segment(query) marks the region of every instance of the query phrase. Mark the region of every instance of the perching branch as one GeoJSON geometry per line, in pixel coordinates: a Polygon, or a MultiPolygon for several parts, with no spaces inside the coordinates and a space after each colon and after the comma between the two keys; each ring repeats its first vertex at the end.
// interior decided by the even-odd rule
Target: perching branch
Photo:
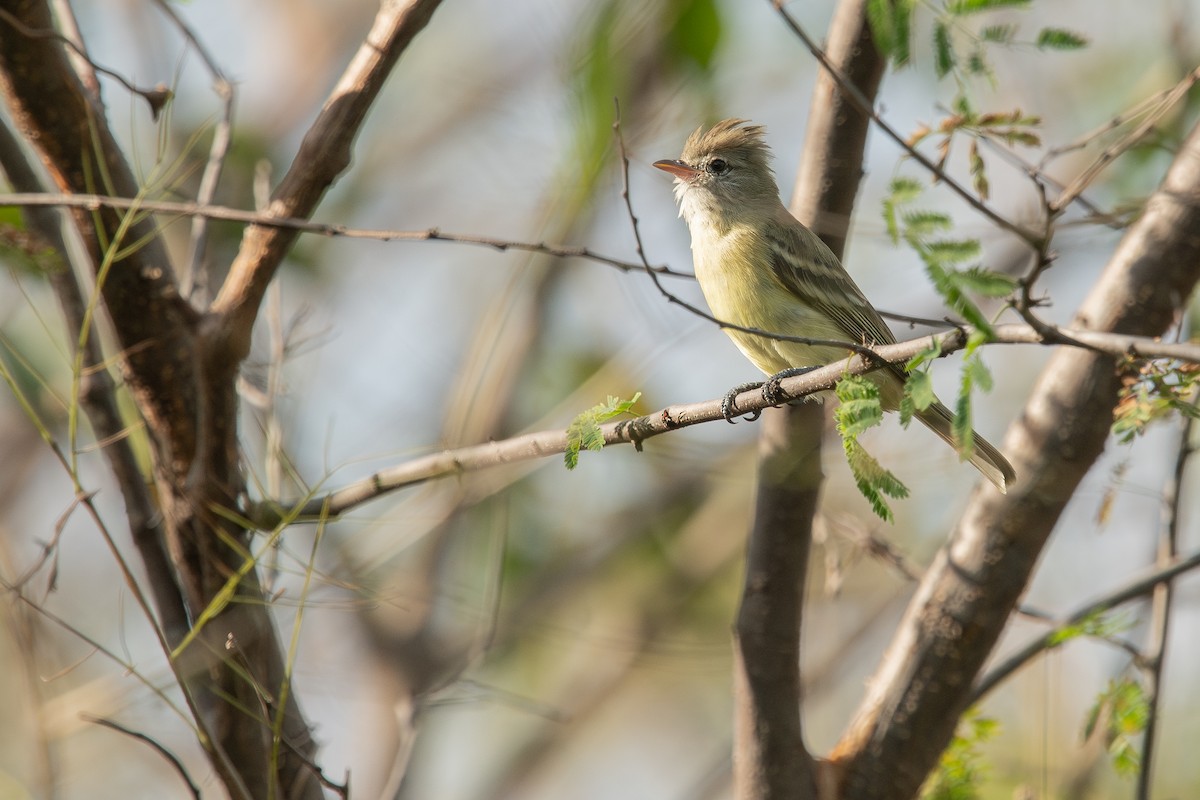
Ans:
{"type": "MultiPolygon", "coordinates": [[[[280,524],[313,520],[322,516],[337,517],[365,503],[395,491],[429,481],[484,469],[563,453],[570,444],[565,430],[557,429],[528,433],[507,439],[433,453],[381,471],[345,487],[306,499],[287,501],[272,499],[257,502],[242,513],[259,529],[271,529],[280,524]]],[[[890,363],[900,365],[936,344],[943,356],[964,348],[972,330],[965,327],[873,349],[871,358],[858,355],[781,381],[781,402],[798,399],[833,387],[842,377],[867,373],[890,363]]],[[[610,423],[602,427],[605,444],[633,444],[640,449],[642,442],[659,435],[694,425],[724,420],[721,397],[707,401],[669,406],[650,414],[630,420],[610,423]]],[[[1088,340],[1090,346],[1102,346],[1115,357],[1154,348],[1154,339],[1069,330],[1070,336],[1088,340]]],[[[1036,335],[1028,326],[1011,324],[995,326],[995,344],[1038,342],[1036,335]]],[[[739,412],[748,414],[772,407],[759,390],[751,389],[736,395],[735,405],[739,412]]],[[[1180,358],[1183,352],[1200,364],[1200,346],[1185,349],[1185,345],[1158,343],[1169,357],[1180,358]]]]}

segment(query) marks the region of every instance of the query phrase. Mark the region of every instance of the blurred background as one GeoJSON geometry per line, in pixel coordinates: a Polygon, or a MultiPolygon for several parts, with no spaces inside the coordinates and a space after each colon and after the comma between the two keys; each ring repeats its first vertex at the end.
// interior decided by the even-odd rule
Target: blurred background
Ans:
{"type": "MultiPolygon", "coordinates": [[[[319,529],[298,525],[261,553],[285,642],[297,628],[296,692],[315,725],[327,777],[350,780],[355,798],[717,798],[730,796],[730,629],[740,588],[742,550],[753,499],[756,425],[720,423],[584,456],[572,472],[556,457],[405,489],[319,529]]],[[[688,235],[656,159],[676,157],[693,128],[728,115],[766,124],[782,193],[789,198],[817,67],[769,4],[708,0],[448,0],[402,58],[359,139],[354,162],[315,219],[360,228],[425,230],[582,246],[632,263],[638,260],[611,126],[618,97],[629,160],[629,190],[649,262],[689,273],[688,235]]],[[[556,427],[608,397],[641,395],[639,411],[716,397],[757,374],[718,329],[664,299],[645,275],[593,262],[442,242],[384,242],[303,236],[265,306],[244,380],[243,438],[250,483],[258,496],[293,498],[337,487],[424,453],[556,427]]],[[[187,794],[172,767],[145,744],[88,721],[99,716],[145,733],[176,754],[209,797],[222,796],[178,704],[164,660],[93,523],[74,505],[72,483],[10,392],[0,396],[0,571],[55,617],[39,615],[7,594],[0,646],[0,797],[167,797],[187,794]]],[[[889,527],[875,518],[850,479],[835,436],[825,451],[827,482],[804,631],[805,721],[810,748],[826,753],[844,729],[915,584],[898,566],[870,554],[882,538],[919,571],[946,538],[978,476],[926,432],[890,420],[863,440],[912,490],[889,527]]],[[[1033,162],[1180,80],[1200,59],[1197,0],[1110,3],[1045,1],[987,17],[1033,36],[1041,26],[1069,28],[1092,40],[1081,52],[1044,52],[1028,45],[990,50],[994,78],[969,87],[980,108],[1041,115],[1043,147],[1017,150],[1033,162]]],[[[371,22],[376,5],[365,0],[215,0],[174,5],[237,88],[233,147],[216,202],[253,209],[256,183],[274,185],[371,22]]],[[[1134,785],[1081,730],[1099,693],[1129,670],[1129,653],[1085,638],[1032,663],[988,698],[979,711],[1001,726],[981,747],[987,797],[1126,797],[1134,785]]],[[[76,8],[93,60],[141,85],[169,84],[176,100],[156,124],[139,99],[105,79],[111,122],[144,179],[162,199],[192,198],[222,106],[201,59],[154,3],[110,0],[76,8]]],[[[1180,426],[1164,422],[1130,445],[1110,446],[1059,525],[1025,603],[1061,615],[1150,566],[1180,426]]],[[[43,277],[0,253],[0,353],[55,438],[66,442],[72,342],[43,277]]],[[[915,254],[890,244],[879,209],[893,176],[927,177],[874,132],[845,262],[878,308],[936,319],[944,314],[915,254]]],[[[1197,576],[1179,580],[1165,679],[1155,796],[1192,797],[1198,785],[1197,576]]],[[[1067,322],[1122,234],[1068,214],[1054,241],[1058,260],[1043,281],[1049,321],[1067,322]]],[[[921,6],[912,66],[886,75],[878,107],[904,133],[941,120],[960,88],[936,77],[921,6]]],[[[1161,180],[1175,138],[1195,120],[1195,97],[1163,123],[1160,135],[1119,161],[1087,195],[1101,208],[1135,207],[1161,180]]],[[[1007,346],[985,351],[997,386],[976,402],[976,429],[997,443],[1017,414],[1049,349],[1007,346]]],[[[983,240],[986,266],[1003,272],[1028,268],[1026,252],[937,186],[922,201],[953,214],[959,235],[983,240]]],[[[95,442],[78,441],[81,481],[130,555],[120,499],[95,442]]],[[[1015,220],[1037,221],[1040,199],[1020,169],[987,154],[995,209],[1015,220]]],[[[240,242],[241,226],[215,223],[208,258],[216,281],[240,242]]],[[[1183,491],[1184,551],[1200,548],[1195,469],[1183,491]]],[[[814,37],[824,35],[833,3],[791,3],[787,9],[814,37]]],[[[1100,152],[1096,145],[1055,159],[1048,172],[1067,182],[1100,152]]],[[[1018,618],[1002,643],[999,658],[1045,628],[1018,618]]],[[[187,254],[188,221],[161,218],[179,261],[187,254]]],[[[1144,640],[1145,607],[1125,607],[1123,638],[1144,640]]],[[[957,390],[954,357],[933,373],[944,398],[957,390]]],[[[694,280],[665,277],[669,290],[702,306],[694,280]]],[[[947,168],[966,176],[965,153],[953,151],[947,168]]]]}

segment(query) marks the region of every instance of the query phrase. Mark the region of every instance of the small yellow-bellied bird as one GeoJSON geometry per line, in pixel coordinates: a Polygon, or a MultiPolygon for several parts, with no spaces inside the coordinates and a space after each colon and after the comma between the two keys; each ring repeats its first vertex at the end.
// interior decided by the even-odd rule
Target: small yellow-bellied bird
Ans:
{"type": "MultiPolygon", "coordinates": [[[[836,257],[819,237],[793,217],[783,205],[769,162],[771,155],[762,127],[740,119],[725,119],[706,131],[700,128],[687,139],[680,160],[659,160],[653,165],[675,176],[675,194],[691,234],[695,272],[707,302],[717,320],[748,328],[803,338],[847,342],[869,346],[895,343],[895,337],[836,257]]],[[[725,328],[736,345],[760,371],[772,376],[800,368],[824,365],[846,357],[846,350],[832,345],[808,345],[725,328]]],[[[970,462],[1002,492],[1015,477],[1013,468],[998,450],[976,433],[970,462]]],[[[916,413],[918,419],[955,449],[954,414],[937,399],[927,408],[916,413]]],[[[897,410],[903,392],[904,370],[892,366],[869,374],[878,387],[884,409],[897,410]]]]}

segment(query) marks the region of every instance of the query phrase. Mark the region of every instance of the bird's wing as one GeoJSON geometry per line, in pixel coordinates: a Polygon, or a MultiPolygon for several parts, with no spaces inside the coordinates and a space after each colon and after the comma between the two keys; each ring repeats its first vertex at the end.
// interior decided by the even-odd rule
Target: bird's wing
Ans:
{"type": "Polygon", "coordinates": [[[773,273],[782,285],[799,300],[833,321],[844,333],[849,342],[869,344],[888,344],[896,341],[890,330],[833,253],[816,234],[801,225],[781,208],[781,212],[791,224],[769,226],[766,235],[771,251],[773,273]]]}

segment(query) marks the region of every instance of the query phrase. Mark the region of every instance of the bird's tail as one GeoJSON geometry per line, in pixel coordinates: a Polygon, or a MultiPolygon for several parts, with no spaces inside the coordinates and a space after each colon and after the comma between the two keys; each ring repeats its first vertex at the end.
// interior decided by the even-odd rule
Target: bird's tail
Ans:
{"type": "MultiPolygon", "coordinates": [[[[1002,493],[1006,493],[1007,485],[1015,480],[1015,471],[1005,457],[991,444],[977,433],[973,433],[973,451],[969,459],[970,463],[1002,493]]],[[[957,450],[959,446],[955,439],[953,431],[954,415],[942,402],[935,402],[926,409],[917,413],[918,419],[941,438],[957,450]]]]}

